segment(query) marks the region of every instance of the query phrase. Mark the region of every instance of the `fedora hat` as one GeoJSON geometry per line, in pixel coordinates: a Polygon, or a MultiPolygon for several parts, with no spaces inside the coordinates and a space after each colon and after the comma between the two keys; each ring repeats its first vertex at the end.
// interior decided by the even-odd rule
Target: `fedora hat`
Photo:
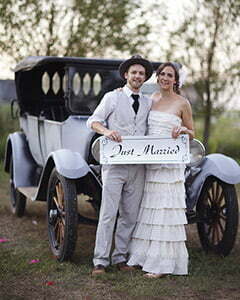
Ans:
{"type": "Polygon", "coordinates": [[[124,75],[128,70],[131,65],[139,64],[143,66],[145,69],[146,73],[146,77],[145,81],[147,81],[151,76],[153,72],[153,67],[151,63],[148,60],[144,59],[139,55],[135,55],[120,64],[119,69],[120,76],[124,79],[125,79],[124,75]]]}

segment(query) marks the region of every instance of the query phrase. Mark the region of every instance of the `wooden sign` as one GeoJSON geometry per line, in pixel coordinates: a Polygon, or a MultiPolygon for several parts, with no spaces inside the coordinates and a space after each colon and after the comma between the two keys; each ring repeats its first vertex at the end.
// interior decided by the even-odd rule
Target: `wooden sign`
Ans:
{"type": "Polygon", "coordinates": [[[186,164],[190,162],[189,143],[189,136],[184,134],[175,139],[167,137],[166,138],[154,136],[122,136],[122,143],[115,142],[105,137],[99,138],[100,148],[100,163],[103,164],[161,164],[182,163],[186,164]]]}

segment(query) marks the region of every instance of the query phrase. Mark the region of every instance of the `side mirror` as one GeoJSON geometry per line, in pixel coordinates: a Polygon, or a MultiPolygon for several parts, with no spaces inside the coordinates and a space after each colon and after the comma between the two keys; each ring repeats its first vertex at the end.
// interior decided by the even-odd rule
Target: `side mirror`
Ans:
{"type": "Polygon", "coordinates": [[[11,115],[12,119],[17,119],[19,116],[19,110],[18,101],[16,99],[12,99],[14,100],[11,100],[11,115]]]}

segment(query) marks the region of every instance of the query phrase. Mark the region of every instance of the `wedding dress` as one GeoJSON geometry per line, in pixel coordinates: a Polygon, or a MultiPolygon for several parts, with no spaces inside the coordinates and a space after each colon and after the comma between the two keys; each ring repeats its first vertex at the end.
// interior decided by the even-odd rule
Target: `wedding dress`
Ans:
{"type": "MultiPolygon", "coordinates": [[[[156,274],[170,274],[183,275],[188,273],[188,252],[185,244],[186,236],[184,224],[187,224],[185,209],[186,208],[185,199],[184,175],[185,165],[181,164],[163,164],[153,165],[146,165],[146,178],[143,198],[141,204],[137,222],[130,244],[129,253],[130,253],[128,265],[141,265],[143,271],[156,274]]],[[[181,125],[181,118],[173,114],[152,110],[149,115],[148,124],[148,135],[155,135],[164,137],[171,136],[173,127],[181,125]]]]}

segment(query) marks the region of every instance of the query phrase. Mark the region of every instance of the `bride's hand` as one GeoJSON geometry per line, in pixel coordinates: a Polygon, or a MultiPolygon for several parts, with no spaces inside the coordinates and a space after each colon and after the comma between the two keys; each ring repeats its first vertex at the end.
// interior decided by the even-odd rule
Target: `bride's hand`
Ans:
{"type": "Polygon", "coordinates": [[[186,127],[182,126],[177,126],[179,127],[174,127],[172,131],[172,136],[173,138],[177,138],[180,134],[188,134],[188,129],[186,127]]]}

